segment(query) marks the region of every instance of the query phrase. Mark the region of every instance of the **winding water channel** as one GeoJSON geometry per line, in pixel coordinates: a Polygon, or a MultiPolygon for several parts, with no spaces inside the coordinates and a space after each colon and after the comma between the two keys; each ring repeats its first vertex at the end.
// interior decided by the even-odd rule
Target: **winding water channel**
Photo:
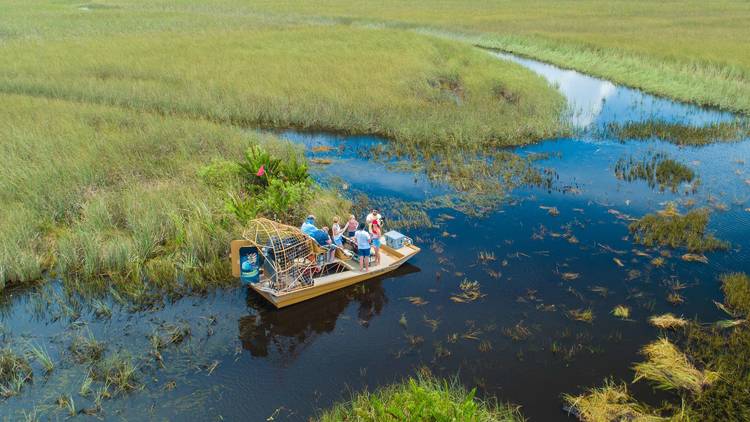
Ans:
{"type": "MultiPolygon", "coordinates": [[[[534,164],[556,171],[555,189],[528,187],[516,188],[496,210],[478,219],[447,208],[430,208],[427,212],[435,227],[409,230],[424,250],[395,274],[281,310],[274,310],[255,295],[240,288],[220,290],[207,297],[186,298],[151,312],[129,312],[116,306],[111,318],[97,318],[92,309],[79,317],[88,332],[109,344],[109,350],[126,349],[135,354],[148,350],[148,334],[163,321],[184,321],[191,326],[192,336],[182,344],[164,352],[164,367],[140,367],[145,390],[106,402],[105,417],[114,419],[237,420],[302,420],[354,391],[394,382],[423,365],[442,376],[458,375],[465,384],[479,386],[481,394],[521,404],[525,415],[535,421],[566,420],[570,417],[562,410],[560,394],[599,384],[609,375],[630,381],[638,349],[659,334],[645,320],[653,314],[669,312],[711,321],[724,318],[711,301],[722,299],[717,276],[724,271],[750,271],[750,161],[750,142],[719,143],[701,147],[681,147],[660,140],[623,142],[603,136],[598,129],[608,124],[655,119],[698,125],[734,119],[733,115],[677,103],[568,70],[499,53],[499,59],[512,60],[542,75],[559,88],[572,105],[571,122],[578,130],[575,137],[549,140],[515,150],[519,154],[548,153],[534,164]],[[709,229],[732,244],[730,251],[708,254],[709,264],[682,262],[677,252],[661,267],[654,267],[628,235],[628,216],[636,217],[662,208],[666,201],[688,200],[713,209],[709,229]],[[615,177],[613,166],[620,158],[640,157],[660,152],[692,168],[702,181],[696,193],[661,191],[642,181],[626,182],[615,177]],[[479,281],[484,298],[469,304],[451,301],[464,279],[479,281]],[[683,304],[675,306],[664,299],[675,279],[685,284],[683,304]],[[566,310],[592,308],[595,318],[592,324],[570,320],[566,310]],[[619,303],[632,307],[630,320],[619,320],[609,313],[619,303]],[[580,274],[576,280],[563,280],[564,272],[580,274]],[[495,259],[478,260],[479,252],[489,252],[495,259]],[[412,297],[420,297],[422,304],[412,304],[412,297]],[[557,207],[556,217],[545,207],[557,207]]],[[[374,137],[284,132],[281,136],[306,146],[311,157],[334,160],[331,164],[314,166],[313,176],[322,183],[347,184],[347,190],[378,198],[387,216],[390,200],[420,202],[451,191],[448,185],[432,182],[422,173],[388,167],[388,162],[369,160],[361,151],[387,142],[374,137]],[[314,146],[333,146],[329,152],[311,152],[314,146]]],[[[2,336],[24,337],[47,347],[54,359],[65,353],[71,321],[61,303],[45,301],[40,292],[10,296],[2,306],[2,336]]],[[[19,395],[1,403],[0,414],[10,421],[34,405],[42,409],[80,384],[85,374],[79,365],[62,366],[49,380],[38,377],[19,395]]],[[[632,390],[640,398],[654,397],[648,384],[636,383],[632,390]]]]}

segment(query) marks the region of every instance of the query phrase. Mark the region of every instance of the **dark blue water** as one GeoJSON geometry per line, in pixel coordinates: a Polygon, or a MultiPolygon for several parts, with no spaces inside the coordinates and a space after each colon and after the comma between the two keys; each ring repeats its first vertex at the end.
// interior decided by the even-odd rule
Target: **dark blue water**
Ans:
{"type": "MultiPolygon", "coordinates": [[[[96,318],[88,304],[83,305],[80,319],[71,318],[52,293],[19,293],[2,308],[3,340],[20,349],[28,341],[46,345],[55,360],[61,360],[74,333],[89,333],[109,343],[109,351],[128,350],[138,362],[144,390],[103,402],[105,419],[244,420],[303,420],[353,392],[396,381],[424,365],[438,375],[457,376],[468,386],[479,386],[480,394],[518,403],[532,420],[567,420],[559,395],[599,384],[608,376],[632,380],[631,364],[639,360],[638,349],[659,334],[645,322],[649,316],[665,312],[708,321],[726,318],[711,302],[722,298],[716,277],[726,271],[750,271],[750,202],[750,141],[681,148],[665,142],[624,142],[604,138],[588,130],[607,123],[658,118],[698,125],[729,119],[731,115],[671,102],[569,71],[521,59],[514,59],[556,81],[576,107],[572,122],[583,130],[575,138],[550,140],[515,150],[517,154],[550,153],[534,165],[553,169],[559,177],[552,188],[518,187],[485,218],[470,217],[451,208],[426,209],[435,227],[409,230],[423,251],[395,274],[281,310],[272,309],[261,298],[239,287],[168,303],[157,311],[130,312],[115,305],[112,318],[96,318]],[[683,262],[675,250],[661,268],[649,262],[661,252],[634,245],[627,230],[630,219],[662,208],[667,201],[713,209],[709,229],[732,244],[731,251],[707,254],[709,264],[683,262]],[[702,181],[696,194],[663,192],[642,182],[623,182],[615,177],[613,167],[619,158],[638,157],[660,151],[691,167],[702,181]],[[148,356],[148,336],[163,321],[189,323],[193,335],[182,344],[165,350],[163,368],[148,356]],[[484,298],[470,304],[451,301],[463,280],[479,281],[484,298]],[[665,300],[676,280],[684,284],[684,304],[674,306],[665,300]],[[566,311],[591,308],[595,316],[592,323],[572,321],[566,311]],[[610,314],[618,303],[631,307],[631,320],[620,320],[610,314]],[[494,255],[494,259],[479,261],[480,251],[494,255]],[[564,280],[562,273],[578,273],[576,280],[564,280]],[[546,207],[557,207],[560,215],[552,216],[546,207]],[[411,304],[412,297],[420,297],[424,305],[411,304]]],[[[420,203],[453,190],[390,160],[373,160],[366,152],[384,139],[284,132],[283,137],[304,145],[310,158],[332,159],[332,164],[313,166],[314,177],[323,183],[336,185],[352,195],[360,192],[381,200],[380,207],[388,217],[389,207],[401,202],[420,203]],[[332,147],[326,152],[312,152],[319,146],[332,147]]],[[[67,416],[54,402],[62,394],[72,393],[79,410],[91,405],[91,400],[76,393],[86,373],[81,366],[65,362],[46,378],[37,369],[33,383],[0,407],[5,420],[14,420],[34,408],[54,420],[67,416]]],[[[632,389],[641,400],[655,401],[649,385],[637,382],[632,389]]]]}

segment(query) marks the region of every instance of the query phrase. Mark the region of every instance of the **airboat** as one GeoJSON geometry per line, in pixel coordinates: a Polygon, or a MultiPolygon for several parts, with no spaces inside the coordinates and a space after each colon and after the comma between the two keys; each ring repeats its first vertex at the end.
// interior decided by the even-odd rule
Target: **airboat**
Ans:
{"type": "Polygon", "coordinates": [[[399,267],[420,251],[410,238],[395,231],[389,231],[384,236],[386,242],[380,246],[380,265],[374,265],[374,257],[370,256],[370,269],[366,273],[359,270],[359,258],[350,240],[346,239],[343,247],[332,246],[324,247],[295,227],[289,226],[264,218],[250,220],[240,240],[231,241],[232,274],[261,295],[276,307],[280,308],[297,303],[358,283],[389,273],[399,267]]]}

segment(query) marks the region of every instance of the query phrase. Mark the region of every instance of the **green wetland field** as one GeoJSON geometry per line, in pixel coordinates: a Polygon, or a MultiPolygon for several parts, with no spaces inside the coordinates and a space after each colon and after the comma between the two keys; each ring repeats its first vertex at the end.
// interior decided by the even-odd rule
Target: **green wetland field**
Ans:
{"type": "Polygon", "coordinates": [[[241,420],[253,415],[270,420],[689,421],[749,419],[750,245],[750,148],[750,40],[747,2],[497,1],[274,2],[16,1],[0,1],[0,391],[0,420],[241,420]],[[373,205],[385,210],[390,226],[408,233],[422,248],[420,256],[396,273],[282,310],[274,310],[230,275],[229,246],[250,219],[261,216],[296,225],[310,212],[324,222],[353,213],[361,216],[373,205]],[[262,165],[269,175],[261,180],[256,173],[262,165]]]}

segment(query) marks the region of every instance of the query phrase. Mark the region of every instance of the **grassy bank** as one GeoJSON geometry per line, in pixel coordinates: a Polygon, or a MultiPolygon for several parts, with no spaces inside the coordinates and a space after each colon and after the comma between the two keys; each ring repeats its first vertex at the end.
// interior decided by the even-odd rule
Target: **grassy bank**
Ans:
{"type": "Polygon", "coordinates": [[[461,421],[488,422],[513,422],[525,420],[517,408],[507,405],[502,405],[481,401],[475,397],[475,390],[468,391],[455,381],[451,382],[434,378],[430,376],[421,375],[380,389],[372,393],[366,391],[355,395],[350,402],[336,404],[317,419],[321,422],[356,421],[461,421]]]}
{"type": "Polygon", "coordinates": [[[541,78],[515,64],[502,62],[466,45],[404,31],[323,26],[276,29],[260,28],[238,31],[204,31],[199,34],[179,34],[165,32],[57,41],[52,40],[13,42],[0,49],[5,59],[0,67],[0,92],[105,104],[233,124],[269,127],[290,127],[383,135],[397,142],[413,144],[482,145],[519,145],[554,135],[562,129],[559,117],[563,107],[562,97],[541,78]]]}
{"type": "MultiPolygon", "coordinates": [[[[208,283],[226,281],[229,267],[226,259],[229,241],[239,235],[239,220],[226,207],[228,193],[237,189],[228,185],[217,186],[201,175],[201,170],[218,160],[241,161],[245,150],[252,145],[260,145],[285,161],[301,160],[301,151],[275,138],[203,121],[159,116],[101,106],[17,96],[1,96],[0,114],[5,118],[1,127],[0,196],[5,210],[0,217],[0,282],[12,285],[40,279],[45,269],[67,278],[107,286],[112,282],[124,289],[124,294],[136,296],[154,286],[170,289],[204,289],[208,283]]],[[[323,215],[332,213],[328,209],[346,205],[326,193],[307,198],[300,206],[323,215]]]]}
{"type": "Polygon", "coordinates": [[[255,3],[253,10],[295,16],[314,16],[331,18],[346,22],[369,23],[378,22],[401,27],[419,27],[462,34],[467,41],[489,48],[497,48],[599,76],[657,94],[699,104],[710,105],[750,114],[750,57],[747,53],[750,31],[745,23],[750,17],[750,4],[740,1],[722,1],[707,3],[694,0],[684,2],[616,1],[599,2],[594,0],[579,1],[555,0],[528,2],[492,2],[445,0],[437,4],[427,1],[403,2],[395,0],[377,2],[331,0],[313,5],[290,1],[255,3]]]}

